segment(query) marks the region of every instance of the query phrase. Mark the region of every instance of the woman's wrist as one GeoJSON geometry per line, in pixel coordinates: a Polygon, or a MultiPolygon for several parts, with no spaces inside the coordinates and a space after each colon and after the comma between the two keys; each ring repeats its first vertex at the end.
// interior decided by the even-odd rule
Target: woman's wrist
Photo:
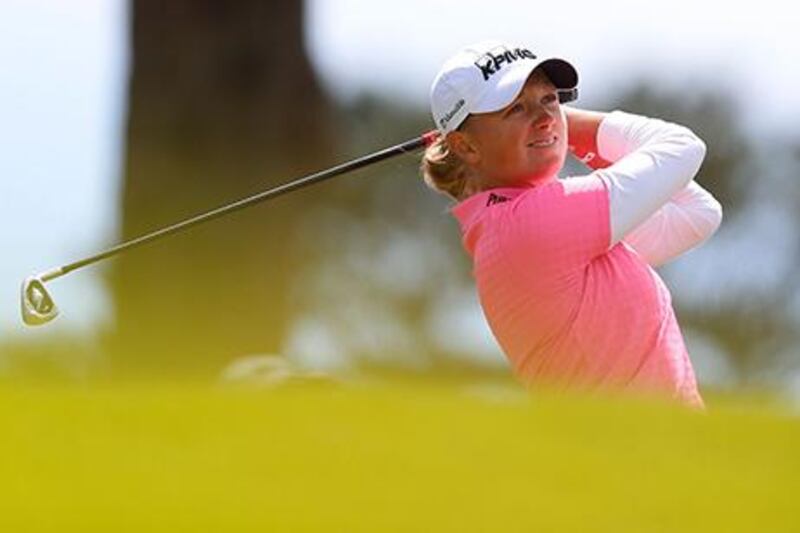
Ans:
{"type": "Polygon", "coordinates": [[[568,145],[570,153],[582,162],[594,169],[609,167],[611,163],[601,158],[598,154],[597,135],[600,125],[607,114],[600,112],[584,110],[571,107],[564,107],[568,134],[568,145]]]}

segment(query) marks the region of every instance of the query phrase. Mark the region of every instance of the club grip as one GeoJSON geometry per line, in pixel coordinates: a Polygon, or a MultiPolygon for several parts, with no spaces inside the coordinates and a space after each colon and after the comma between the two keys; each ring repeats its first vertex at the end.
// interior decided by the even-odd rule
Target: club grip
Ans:
{"type": "Polygon", "coordinates": [[[423,134],[421,137],[423,143],[426,148],[432,145],[439,137],[441,133],[437,130],[432,130],[423,134]]]}

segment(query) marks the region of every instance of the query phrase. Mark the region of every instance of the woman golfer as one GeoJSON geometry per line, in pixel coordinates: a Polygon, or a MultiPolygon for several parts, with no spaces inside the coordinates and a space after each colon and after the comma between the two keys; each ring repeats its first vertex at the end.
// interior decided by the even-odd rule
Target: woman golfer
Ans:
{"type": "Polygon", "coordinates": [[[591,390],[624,390],[665,395],[695,407],[703,407],[693,369],[671,303],[671,294],[653,267],[663,264],[707,239],[721,223],[720,203],[693,181],[706,153],[704,142],[684,126],[617,111],[606,114],[561,106],[576,97],[578,76],[574,68],[565,60],[542,57],[525,48],[489,40],[466,48],[448,60],[434,80],[431,93],[432,114],[442,136],[425,152],[422,168],[427,184],[458,202],[451,210],[461,226],[464,246],[472,258],[480,303],[492,331],[520,379],[528,385],[591,390]],[[562,180],[558,178],[568,150],[595,169],[591,174],[562,180]]]}

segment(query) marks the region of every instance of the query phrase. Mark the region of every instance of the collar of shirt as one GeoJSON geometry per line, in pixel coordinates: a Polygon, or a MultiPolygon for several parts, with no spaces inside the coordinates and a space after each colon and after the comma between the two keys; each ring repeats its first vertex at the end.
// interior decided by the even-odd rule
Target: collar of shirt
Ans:
{"type": "Polygon", "coordinates": [[[452,207],[450,211],[459,223],[465,248],[470,254],[474,251],[474,246],[481,234],[479,222],[486,210],[496,205],[512,201],[521,195],[536,188],[534,187],[522,187],[518,188],[502,187],[479,192],[471,196],[452,207]]]}
{"type": "Polygon", "coordinates": [[[454,205],[450,210],[452,214],[458,221],[461,227],[463,233],[478,219],[485,209],[496,204],[507,202],[532,189],[533,187],[508,188],[502,187],[479,192],[454,205]]]}

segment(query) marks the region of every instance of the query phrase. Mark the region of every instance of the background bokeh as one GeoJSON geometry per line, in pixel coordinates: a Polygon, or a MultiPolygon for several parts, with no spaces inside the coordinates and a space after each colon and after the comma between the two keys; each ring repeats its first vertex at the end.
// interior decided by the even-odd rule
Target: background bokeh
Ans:
{"type": "Polygon", "coordinates": [[[506,365],[483,321],[447,202],[424,188],[413,155],[286,197],[51,283],[63,316],[43,329],[24,329],[19,320],[18,284],[29,274],[83,257],[111,244],[312,171],[409,138],[431,127],[427,111],[427,88],[441,61],[463,44],[489,36],[515,40],[571,60],[581,73],[581,106],[604,110],[618,108],[688,124],[709,144],[709,155],[698,179],[720,199],[726,212],[723,226],[711,242],[663,269],[704,391],[769,391],[795,402],[800,395],[800,250],[797,230],[800,214],[800,136],[794,124],[800,113],[800,75],[794,63],[800,48],[790,15],[779,1],[760,2],[757,7],[717,2],[675,1],[657,10],[647,3],[573,1],[568,10],[510,1],[483,2],[323,0],[300,2],[170,2],[91,0],[69,2],[3,0],[0,11],[0,380],[42,378],[80,382],[104,377],[214,378],[232,361],[246,355],[276,353],[302,365],[333,373],[386,372],[450,376],[508,376],[506,365]]]}
{"type": "MultiPolygon", "coordinates": [[[[0,428],[0,531],[409,531],[796,531],[800,393],[800,242],[798,238],[800,155],[800,77],[795,18],[781,1],[746,4],[677,0],[664,4],[624,1],[547,4],[515,1],[217,0],[0,0],[0,428]],[[698,179],[721,200],[726,214],[722,227],[709,243],[664,268],[708,408],[703,414],[658,402],[526,392],[515,381],[485,325],[448,203],[423,186],[416,156],[402,157],[262,205],[49,283],[63,315],[43,328],[25,328],[19,317],[19,283],[28,275],[96,252],[117,242],[321,168],[406,140],[432,127],[427,108],[427,87],[443,59],[468,42],[493,35],[570,59],[581,73],[581,106],[602,110],[618,108],[688,124],[708,143],[709,154],[698,179]]],[[[571,162],[564,174],[587,172],[571,162]]]]}

